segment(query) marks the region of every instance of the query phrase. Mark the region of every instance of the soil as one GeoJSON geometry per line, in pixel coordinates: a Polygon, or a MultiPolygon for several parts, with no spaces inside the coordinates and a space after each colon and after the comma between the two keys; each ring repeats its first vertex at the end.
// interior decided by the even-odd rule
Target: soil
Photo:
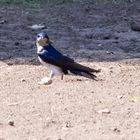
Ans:
{"type": "Polygon", "coordinates": [[[34,8],[20,6],[6,5],[0,5],[0,110],[0,140],[140,140],[140,62],[140,33],[131,30],[131,22],[140,20],[140,8],[130,4],[121,5],[115,4],[99,5],[89,4],[67,3],[69,4],[48,5],[44,4],[43,6],[34,8]],[[81,77],[71,76],[64,76],[64,81],[57,75],[51,85],[38,85],[37,82],[43,77],[49,74],[45,66],[40,65],[37,58],[35,42],[36,34],[42,30],[47,32],[53,42],[55,47],[66,55],[74,59],[83,65],[102,70],[97,76],[99,81],[95,81],[81,77]],[[35,30],[28,28],[35,24],[45,24],[47,28],[35,30]]]}

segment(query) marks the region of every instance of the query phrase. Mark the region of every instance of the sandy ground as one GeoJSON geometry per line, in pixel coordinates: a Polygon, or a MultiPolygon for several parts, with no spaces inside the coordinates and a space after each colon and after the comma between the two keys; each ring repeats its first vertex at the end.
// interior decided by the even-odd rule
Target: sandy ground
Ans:
{"type": "Polygon", "coordinates": [[[0,6],[0,19],[6,21],[0,25],[0,113],[0,140],[140,140],[140,51],[140,36],[139,32],[131,31],[130,26],[131,20],[139,18],[139,8],[135,8],[131,5],[119,6],[121,5],[105,5],[99,6],[84,4],[79,5],[73,4],[61,4],[63,5],[49,6],[47,5],[37,9],[33,8],[18,7],[12,6],[0,6]],[[94,68],[101,68],[101,73],[97,74],[99,81],[94,81],[82,77],[66,76],[62,81],[58,75],[51,85],[38,85],[37,83],[40,79],[49,74],[46,67],[39,65],[36,55],[36,49],[34,46],[35,36],[38,31],[33,31],[27,27],[38,23],[44,23],[48,26],[46,30],[51,37],[56,47],[64,53],[74,58],[82,64],[94,68]]]}
{"type": "Polygon", "coordinates": [[[36,140],[56,140],[60,139],[69,140],[75,139],[80,140],[88,139],[89,140],[98,139],[96,140],[109,139],[125,140],[140,139],[139,129],[140,131],[140,98],[139,94],[140,88],[140,82],[139,78],[140,74],[140,65],[128,65],[121,62],[102,62],[98,63],[94,63],[83,63],[92,67],[94,66],[102,68],[102,72],[98,76],[99,80],[98,82],[79,77],[65,76],[63,81],[60,80],[60,77],[56,77],[52,85],[46,86],[40,86],[36,83],[41,77],[47,73],[45,68],[42,66],[29,66],[25,65],[11,66],[7,66],[3,65],[4,69],[0,69],[1,78],[0,80],[1,84],[0,87],[1,91],[0,102],[1,109],[0,122],[0,137],[9,140],[27,139],[36,140]],[[14,126],[9,126],[8,121],[14,121],[14,126]]]}

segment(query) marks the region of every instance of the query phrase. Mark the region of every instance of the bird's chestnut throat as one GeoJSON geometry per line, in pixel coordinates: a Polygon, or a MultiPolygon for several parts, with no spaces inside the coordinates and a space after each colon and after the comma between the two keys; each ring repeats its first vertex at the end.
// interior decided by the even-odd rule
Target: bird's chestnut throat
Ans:
{"type": "Polygon", "coordinates": [[[40,38],[42,39],[37,39],[36,44],[38,46],[42,46],[42,47],[47,45],[48,43],[49,45],[50,40],[49,42],[49,38],[40,38]]]}

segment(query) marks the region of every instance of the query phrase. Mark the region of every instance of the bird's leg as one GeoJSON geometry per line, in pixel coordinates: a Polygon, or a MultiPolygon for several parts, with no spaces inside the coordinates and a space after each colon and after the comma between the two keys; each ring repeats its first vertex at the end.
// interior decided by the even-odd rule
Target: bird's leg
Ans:
{"type": "Polygon", "coordinates": [[[51,71],[49,78],[51,81],[54,76],[54,73],[51,71]]]}
{"type": "Polygon", "coordinates": [[[61,76],[61,80],[63,80],[63,73],[61,76]]]}
{"type": "Polygon", "coordinates": [[[37,83],[43,85],[48,85],[52,83],[52,79],[54,76],[54,72],[53,74],[52,70],[49,77],[44,77],[43,80],[42,78],[40,82],[37,83]]]}

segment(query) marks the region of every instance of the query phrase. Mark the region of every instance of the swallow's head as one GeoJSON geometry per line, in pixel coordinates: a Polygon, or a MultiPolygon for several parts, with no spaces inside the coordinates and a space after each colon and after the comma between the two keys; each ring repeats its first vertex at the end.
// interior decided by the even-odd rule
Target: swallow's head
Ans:
{"type": "Polygon", "coordinates": [[[37,33],[36,42],[37,44],[41,46],[44,46],[49,43],[49,38],[47,34],[48,33],[42,32],[38,34],[37,33]]]}

